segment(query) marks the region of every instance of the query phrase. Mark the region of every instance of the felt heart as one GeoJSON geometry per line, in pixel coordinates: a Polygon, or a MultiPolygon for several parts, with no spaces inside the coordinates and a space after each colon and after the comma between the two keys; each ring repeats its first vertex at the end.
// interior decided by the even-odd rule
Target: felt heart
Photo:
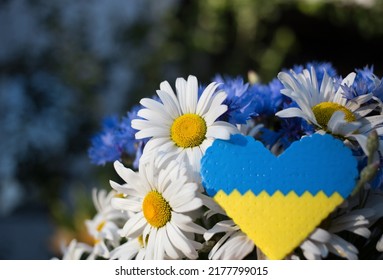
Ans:
{"type": "Polygon", "coordinates": [[[353,190],[358,176],[357,162],[350,149],[345,146],[343,142],[327,134],[323,135],[315,134],[295,142],[282,154],[276,157],[258,141],[238,134],[232,136],[230,140],[215,140],[213,144],[206,152],[201,161],[201,172],[202,182],[206,190],[251,240],[271,259],[283,259],[305,240],[316,227],[340,204],[346,199],[353,190]]]}

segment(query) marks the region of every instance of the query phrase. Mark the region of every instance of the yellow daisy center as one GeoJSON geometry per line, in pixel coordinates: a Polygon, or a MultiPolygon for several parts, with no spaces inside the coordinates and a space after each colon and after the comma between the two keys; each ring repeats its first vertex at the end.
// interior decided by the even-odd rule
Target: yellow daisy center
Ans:
{"type": "Polygon", "coordinates": [[[343,106],[339,104],[332,102],[322,102],[312,107],[312,110],[315,116],[317,122],[322,128],[327,129],[328,122],[329,122],[332,116],[336,111],[340,111],[344,113],[345,117],[344,116],[344,120],[348,122],[352,122],[356,120],[355,116],[350,110],[343,106]]]}
{"type": "Polygon", "coordinates": [[[150,191],[145,197],[143,201],[143,212],[144,216],[149,224],[156,228],[160,228],[170,221],[171,217],[171,208],[168,202],[164,199],[162,195],[156,191],[150,191]]]}
{"type": "Polygon", "coordinates": [[[185,148],[189,148],[198,146],[202,143],[205,138],[207,130],[206,122],[203,118],[196,114],[185,114],[175,119],[170,129],[171,139],[175,142],[177,146],[185,148]]]}

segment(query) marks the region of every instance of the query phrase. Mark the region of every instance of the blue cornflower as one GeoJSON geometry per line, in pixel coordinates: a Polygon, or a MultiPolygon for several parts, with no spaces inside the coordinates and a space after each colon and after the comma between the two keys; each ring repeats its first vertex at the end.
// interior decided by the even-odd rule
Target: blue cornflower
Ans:
{"type": "Polygon", "coordinates": [[[369,67],[367,66],[362,69],[355,69],[356,75],[354,82],[351,86],[342,86],[343,91],[346,98],[350,100],[356,97],[367,94],[371,93],[375,96],[382,100],[383,96],[383,84],[381,80],[373,73],[373,66],[369,67]]]}
{"type": "Polygon", "coordinates": [[[281,120],[281,129],[278,131],[281,133],[280,142],[283,148],[285,149],[289,147],[291,143],[300,139],[305,135],[310,135],[314,133],[315,131],[314,127],[306,122],[304,119],[298,118],[293,118],[289,119],[285,119],[281,120]]]}
{"type": "MultiPolygon", "coordinates": [[[[305,135],[312,135],[315,131],[314,127],[301,118],[293,117],[295,118],[281,119],[279,125],[271,130],[267,128],[261,128],[261,134],[260,139],[267,147],[272,148],[275,146],[279,146],[284,150],[288,148],[293,142],[299,140],[305,135]]],[[[292,102],[289,106],[296,106],[292,102]]]]}
{"type": "MultiPolygon", "coordinates": [[[[327,62],[320,62],[314,61],[312,62],[306,63],[306,65],[294,65],[293,67],[293,71],[298,74],[303,72],[304,69],[311,69],[311,67],[313,67],[316,73],[316,74],[319,86],[320,85],[323,79],[324,73],[326,72],[328,76],[334,78],[337,76],[337,72],[335,68],[333,67],[331,63],[327,62]]],[[[282,70],[285,71],[287,70],[282,70]]]]}
{"type": "Polygon", "coordinates": [[[254,98],[254,116],[270,116],[275,114],[279,110],[281,105],[282,105],[283,97],[280,91],[283,87],[281,83],[278,79],[273,79],[268,85],[260,84],[255,84],[251,86],[250,91],[253,92],[254,98]]]}
{"type": "Polygon", "coordinates": [[[118,116],[111,116],[105,118],[102,123],[102,131],[93,137],[91,141],[91,146],[88,151],[88,154],[92,163],[99,165],[103,165],[108,162],[112,162],[120,158],[121,154],[121,147],[117,144],[116,137],[116,132],[119,126],[118,116]]]}
{"type": "MultiPolygon", "coordinates": [[[[279,123],[272,123],[272,129],[265,127],[261,129],[261,134],[260,139],[265,145],[271,149],[275,148],[285,150],[295,141],[299,140],[304,135],[311,135],[315,131],[314,127],[301,118],[294,117],[294,118],[279,119],[279,123]]],[[[267,101],[263,104],[264,107],[262,113],[269,117],[273,116],[280,110],[299,106],[289,98],[281,94],[280,91],[283,87],[282,83],[279,80],[275,79],[266,87],[270,90],[263,91],[269,94],[263,95],[263,99],[267,101]],[[266,102],[267,106],[264,106],[266,102]]]]}
{"type": "Polygon", "coordinates": [[[122,147],[124,152],[129,156],[134,158],[133,165],[134,168],[138,169],[138,163],[143,151],[143,149],[149,138],[140,139],[136,139],[135,134],[139,131],[131,127],[131,121],[134,119],[141,119],[137,114],[139,110],[143,108],[141,105],[136,105],[129,111],[125,117],[123,117],[118,130],[116,136],[118,142],[122,147]]]}
{"type": "Polygon", "coordinates": [[[116,160],[120,160],[126,156],[133,159],[133,167],[137,169],[139,159],[142,155],[142,151],[148,139],[143,139],[137,140],[135,137],[136,130],[131,127],[131,120],[139,118],[136,113],[143,107],[139,105],[133,107],[121,121],[115,116],[105,118],[103,122],[102,131],[93,137],[91,142],[91,146],[88,153],[92,163],[99,165],[103,165],[108,162],[113,162],[116,160]]]}
{"type": "Polygon", "coordinates": [[[253,92],[249,90],[249,84],[244,82],[243,78],[239,77],[231,78],[227,76],[223,77],[218,74],[212,81],[220,83],[219,89],[225,91],[227,94],[224,104],[228,106],[228,110],[222,115],[220,119],[228,122],[234,124],[246,124],[246,121],[250,118],[254,111],[256,105],[253,99],[254,99],[253,92]]]}
{"type": "Polygon", "coordinates": [[[135,133],[138,131],[131,127],[131,121],[134,119],[138,119],[137,112],[143,107],[141,106],[137,105],[133,107],[131,111],[129,111],[125,117],[123,117],[119,125],[119,129],[116,132],[116,138],[117,142],[121,145],[123,149],[127,154],[131,155],[135,154],[136,150],[135,145],[136,140],[135,137],[135,133]]]}

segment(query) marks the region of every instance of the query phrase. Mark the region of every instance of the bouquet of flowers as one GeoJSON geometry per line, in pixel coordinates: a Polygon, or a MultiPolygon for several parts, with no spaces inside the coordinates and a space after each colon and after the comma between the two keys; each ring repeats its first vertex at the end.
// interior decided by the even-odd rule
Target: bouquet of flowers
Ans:
{"type": "MultiPolygon", "coordinates": [[[[382,169],[383,135],[383,81],[374,74],[372,67],[357,69],[344,78],[328,63],[316,62],[282,71],[268,84],[261,84],[251,72],[246,83],[242,77],[216,76],[211,84],[203,85],[193,76],[175,79],[175,89],[166,81],[162,82],[153,98],[144,98],[121,119],[114,117],[105,119],[102,131],[93,138],[89,153],[92,162],[99,165],[113,161],[115,171],[121,178],[121,182],[110,181],[110,191],[94,189],[93,200],[97,213],[91,220],[85,221],[89,234],[93,237],[93,244],[81,243],[74,239],[64,250],[62,259],[262,259],[276,256],[267,249],[275,242],[287,246],[284,252],[275,258],[293,259],[362,258],[378,259],[383,257],[383,173],[382,169]],[[315,135],[331,136],[331,141],[341,145],[357,175],[349,177],[342,161],[336,166],[330,163],[339,156],[326,146],[321,151],[329,150],[325,157],[319,154],[322,165],[329,165],[335,177],[345,173],[341,179],[352,183],[350,191],[343,196],[292,245],[289,239],[277,241],[279,236],[267,239],[267,232],[277,224],[286,231],[286,225],[299,220],[295,214],[291,214],[291,220],[273,220],[269,226],[259,224],[256,217],[268,209],[267,203],[252,214],[245,209],[253,206],[251,200],[246,200],[245,208],[229,206],[234,202],[231,196],[216,198],[226,181],[232,182],[234,189],[250,178],[265,175],[257,172],[261,155],[241,144],[243,153],[227,153],[228,145],[237,144],[236,140],[259,143],[276,158],[306,139],[323,139],[315,135]],[[227,166],[223,173],[210,166],[216,164],[214,156],[220,155],[227,166]],[[239,162],[245,171],[239,176],[234,173],[239,162]],[[210,183],[220,176],[220,182],[212,192],[210,183]]],[[[289,184],[290,174],[275,169],[271,177],[280,177],[289,184]]],[[[315,163],[318,158],[308,156],[304,164],[315,163]]],[[[274,207],[274,211],[287,212],[282,204],[274,207]]],[[[319,215],[316,211],[308,213],[306,221],[319,215]]],[[[314,184],[319,176],[301,179],[314,184]]],[[[290,164],[292,170],[297,169],[293,162],[285,163],[281,170],[290,164]]],[[[303,201],[303,194],[294,200],[294,205],[303,201]]],[[[315,144],[308,144],[308,151],[317,149],[315,144]]],[[[298,212],[307,212],[303,205],[298,212]]],[[[324,203],[316,208],[321,211],[324,203]]]]}

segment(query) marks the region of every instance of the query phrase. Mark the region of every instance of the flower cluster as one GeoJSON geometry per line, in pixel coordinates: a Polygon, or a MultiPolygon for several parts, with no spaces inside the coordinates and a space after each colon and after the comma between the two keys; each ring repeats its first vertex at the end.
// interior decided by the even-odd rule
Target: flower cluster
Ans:
{"type": "Polygon", "coordinates": [[[94,192],[93,199],[98,212],[92,220],[86,221],[87,228],[94,241],[91,247],[74,240],[66,250],[63,258],[144,259],[224,259],[264,258],[263,254],[256,246],[215,201],[207,195],[201,181],[201,159],[216,139],[228,140],[233,134],[249,135],[260,141],[275,155],[279,155],[293,143],[304,137],[315,133],[330,134],[344,142],[351,150],[357,160],[360,174],[353,194],[304,240],[287,258],[292,259],[311,259],[342,258],[351,259],[375,257],[383,251],[382,223],[383,209],[382,159],[383,121],[383,81],[375,75],[372,68],[357,69],[343,78],[337,72],[329,63],[309,63],[281,71],[274,80],[267,84],[245,82],[242,77],[215,76],[214,81],[206,86],[200,86],[195,76],[176,79],[175,89],[166,81],[162,82],[157,92],[158,98],[143,98],[138,107],[134,107],[121,122],[115,117],[105,120],[102,132],[93,138],[89,154],[92,161],[98,165],[113,161],[115,170],[121,178],[121,183],[110,181],[111,189],[108,195],[105,191],[94,192]],[[369,256],[363,251],[366,247],[374,252],[369,256]],[[134,161],[124,161],[124,157],[131,157],[134,161]]]}

